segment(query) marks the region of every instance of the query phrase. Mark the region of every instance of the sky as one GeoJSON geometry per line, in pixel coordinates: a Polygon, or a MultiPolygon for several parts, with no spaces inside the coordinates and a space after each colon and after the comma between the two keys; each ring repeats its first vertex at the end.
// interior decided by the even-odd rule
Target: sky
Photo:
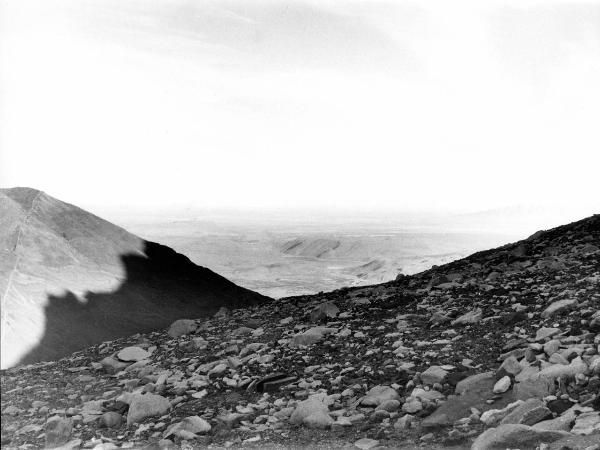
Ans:
{"type": "Polygon", "coordinates": [[[522,204],[575,205],[600,212],[600,2],[509,0],[473,1],[187,0],[1,0],[0,5],[0,186],[32,186],[71,203],[104,207],[313,208],[476,211],[522,204]]]}

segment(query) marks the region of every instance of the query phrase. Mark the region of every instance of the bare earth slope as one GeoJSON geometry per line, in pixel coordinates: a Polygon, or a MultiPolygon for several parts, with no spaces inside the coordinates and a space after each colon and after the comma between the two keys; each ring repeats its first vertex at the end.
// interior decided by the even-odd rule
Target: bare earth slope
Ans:
{"type": "Polygon", "coordinates": [[[442,448],[484,450],[515,449],[598,449],[600,435],[600,216],[596,216],[537,234],[528,239],[381,285],[339,290],[324,294],[289,298],[196,320],[198,328],[182,336],[164,331],[141,334],[96,345],[58,361],[2,371],[2,444],[4,448],[66,444],[65,448],[375,448],[442,448]]]}
{"type": "Polygon", "coordinates": [[[0,293],[2,300],[2,368],[16,364],[55,359],[87,346],[109,339],[164,327],[176,318],[195,317],[213,313],[221,306],[236,306],[264,300],[263,296],[237,286],[209,270],[195,265],[186,258],[167,247],[143,240],[125,230],[79,208],[55,199],[37,190],[26,188],[0,190],[0,293]]]}

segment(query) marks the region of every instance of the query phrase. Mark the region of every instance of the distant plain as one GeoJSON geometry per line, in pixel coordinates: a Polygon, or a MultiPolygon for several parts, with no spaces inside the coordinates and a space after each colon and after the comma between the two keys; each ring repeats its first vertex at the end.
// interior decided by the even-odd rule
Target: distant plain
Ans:
{"type": "Polygon", "coordinates": [[[347,286],[367,285],[393,280],[400,273],[409,275],[464,257],[477,251],[499,246],[525,237],[535,231],[531,226],[507,227],[506,221],[501,225],[489,221],[489,214],[482,216],[400,215],[388,217],[378,214],[368,214],[360,217],[319,213],[248,213],[212,212],[189,217],[140,215],[120,216],[116,222],[143,238],[163,243],[188,256],[194,263],[211,268],[237,284],[275,298],[328,291],[347,286]]]}

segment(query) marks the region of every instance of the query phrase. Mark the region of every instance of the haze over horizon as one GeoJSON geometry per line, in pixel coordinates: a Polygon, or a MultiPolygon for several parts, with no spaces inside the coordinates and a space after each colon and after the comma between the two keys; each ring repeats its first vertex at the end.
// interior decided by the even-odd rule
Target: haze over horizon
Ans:
{"type": "Polygon", "coordinates": [[[24,0],[3,2],[0,8],[0,186],[33,186],[61,199],[92,209],[153,208],[291,209],[402,211],[481,211],[515,205],[571,205],[592,213],[599,209],[596,168],[600,166],[600,141],[596,121],[600,114],[600,3],[543,1],[376,2],[360,1],[247,1],[24,0]]]}

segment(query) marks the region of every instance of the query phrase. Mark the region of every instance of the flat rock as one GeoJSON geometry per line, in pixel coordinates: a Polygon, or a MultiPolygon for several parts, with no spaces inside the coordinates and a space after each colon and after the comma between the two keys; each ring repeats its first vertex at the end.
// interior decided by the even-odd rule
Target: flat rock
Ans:
{"type": "Polygon", "coordinates": [[[518,400],[500,409],[491,409],[482,413],[480,417],[480,421],[490,427],[495,426],[500,423],[500,421],[522,404],[525,403],[521,400],[518,400]]]}
{"type": "Polygon", "coordinates": [[[537,330],[535,338],[536,341],[542,341],[546,339],[556,335],[560,333],[560,329],[556,328],[548,327],[542,327],[537,330]]]}
{"type": "Polygon", "coordinates": [[[480,386],[494,386],[494,372],[486,372],[483,373],[472,375],[460,381],[456,384],[455,391],[456,394],[462,394],[470,390],[478,390],[480,386]]]}
{"type": "Polygon", "coordinates": [[[549,416],[551,416],[551,411],[547,408],[545,406],[543,401],[536,398],[532,398],[521,404],[506,416],[501,422],[501,424],[516,424],[533,425],[539,422],[549,416]]]}
{"type": "Polygon", "coordinates": [[[584,374],[588,369],[587,364],[583,361],[581,357],[574,358],[569,365],[557,364],[552,364],[542,369],[538,374],[538,378],[545,378],[552,381],[558,378],[572,378],[579,374],[584,374]]]}
{"type": "Polygon", "coordinates": [[[551,304],[542,312],[541,317],[544,318],[549,318],[556,314],[575,308],[577,305],[577,301],[573,299],[564,299],[556,301],[551,304]]]}
{"type": "Polygon", "coordinates": [[[516,399],[526,400],[530,398],[543,398],[554,393],[554,384],[552,380],[545,378],[539,378],[537,375],[535,378],[527,379],[517,383],[513,387],[513,392],[516,399]]]}
{"type": "Polygon", "coordinates": [[[589,435],[596,432],[600,432],[600,412],[594,411],[590,412],[583,413],[577,417],[574,425],[571,431],[574,434],[589,435]]]}
{"type": "Polygon", "coordinates": [[[132,347],[127,347],[118,352],[117,357],[119,360],[127,362],[135,362],[140,361],[146,359],[150,356],[150,353],[143,349],[139,347],[135,346],[130,346],[132,347]]]}
{"type": "Polygon", "coordinates": [[[570,433],[559,431],[538,430],[527,425],[511,424],[505,424],[495,428],[491,428],[487,430],[478,437],[472,445],[471,450],[505,450],[508,448],[518,448],[523,449],[532,447],[533,448],[542,443],[546,443],[555,441],[565,437],[570,436],[570,433]]]}
{"type": "Polygon", "coordinates": [[[557,417],[552,419],[544,420],[533,425],[534,428],[542,430],[549,430],[570,431],[577,417],[577,412],[576,412],[578,408],[572,407],[566,411],[561,415],[557,417]]]}
{"type": "Polygon", "coordinates": [[[305,331],[305,332],[294,335],[289,344],[290,347],[294,348],[296,347],[312,345],[320,341],[327,334],[329,334],[338,331],[334,328],[318,327],[314,327],[305,331]]]}
{"type": "Polygon", "coordinates": [[[369,450],[379,445],[379,441],[373,439],[367,438],[363,438],[358,440],[354,443],[354,446],[362,450],[369,450]]]}
{"type": "Polygon", "coordinates": [[[102,359],[100,363],[103,369],[108,373],[116,373],[128,367],[132,363],[120,361],[112,356],[109,356],[102,359]]]}
{"type": "Polygon", "coordinates": [[[481,308],[477,308],[464,314],[451,322],[451,326],[464,325],[473,324],[477,323],[481,320],[483,316],[483,312],[481,308]]]}

